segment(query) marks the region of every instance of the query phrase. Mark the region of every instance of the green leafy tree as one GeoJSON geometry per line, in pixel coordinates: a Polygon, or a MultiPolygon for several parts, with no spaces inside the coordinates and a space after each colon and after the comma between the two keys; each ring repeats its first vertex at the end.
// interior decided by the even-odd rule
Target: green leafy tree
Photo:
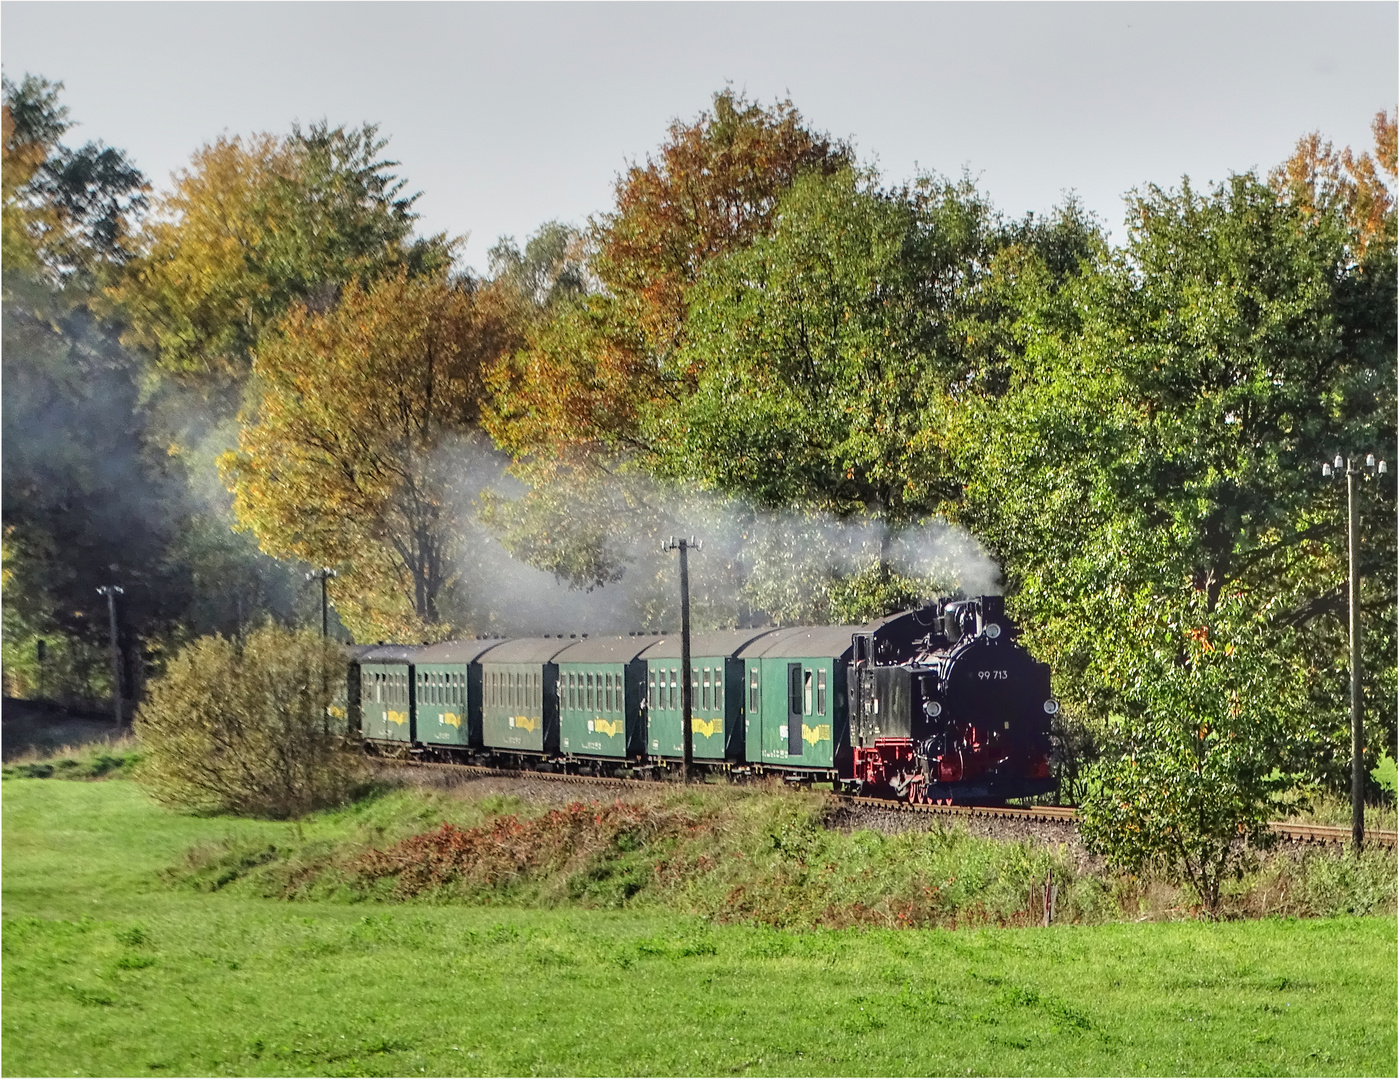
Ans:
{"type": "Polygon", "coordinates": [[[503,237],[488,252],[490,284],[516,298],[534,314],[543,314],[551,311],[564,301],[586,295],[590,285],[584,237],[574,228],[558,221],[546,223],[527,239],[523,250],[516,245],[513,237],[503,237]]]}
{"type": "Polygon", "coordinates": [[[991,225],[989,210],[969,186],[931,183],[893,195],[876,189],[871,178],[849,172],[800,179],[780,204],[773,233],[711,264],[691,295],[686,344],[675,366],[696,372],[694,392],[654,414],[647,432],[664,474],[747,496],[766,506],[798,505],[846,516],[861,513],[901,526],[928,514],[952,493],[941,439],[958,385],[975,376],[979,366],[967,347],[976,313],[975,297],[991,225]]]}
{"type": "MultiPolygon", "coordinates": [[[[1122,705],[1106,627],[1123,625],[1142,590],[1168,598],[1186,585],[1200,590],[1208,607],[1239,591],[1277,612],[1273,625],[1301,627],[1318,676],[1293,718],[1298,729],[1345,730],[1342,628],[1344,535],[1338,491],[1321,485],[1316,466],[1341,447],[1394,443],[1395,268],[1393,245],[1362,248],[1346,212],[1321,212],[1246,174],[1200,193],[1186,183],[1173,192],[1152,188],[1131,200],[1128,243],[1120,252],[1098,251],[1080,273],[1060,283],[1038,255],[1008,249],[996,271],[1018,306],[1005,390],[971,399],[953,443],[965,490],[959,513],[1005,562],[1016,609],[1033,629],[1028,641],[1055,669],[1066,704],[1101,727],[1122,705]]],[[[1378,489],[1365,511],[1369,671],[1380,673],[1372,685],[1370,754],[1390,742],[1394,673],[1394,488],[1378,489]]],[[[1341,738],[1316,746],[1315,774],[1339,780],[1348,753],[1341,738]]]]}
{"type": "Polygon", "coordinates": [[[144,752],[140,778],[162,802],[190,811],[243,814],[281,818],[296,816],[344,798],[357,776],[358,758],[346,741],[344,723],[333,714],[337,683],[345,679],[346,661],[339,648],[311,632],[294,633],[271,625],[252,632],[241,645],[220,636],[204,637],[183,648],[154,682],[133,723],[144,752]]]}
{"type": "Polygon", "coordinates": [[[89,291],[130,257],[132,226],[147,206],[148,183],[124,153],[93,140],[74,150],[59,141],[72,126],[67,109],[58,98],[64,85],[27,74],[18,85],[0,76],[3,93],[3,150],[4,260],[7,277],[18,271],[39,277],[52,285],[89,291]]]}
{"type": "Polygon", "coordinates": [[[1285,793],[1296,779],[1291,770],[1301,758],[1295,718],[1308,672],[1306,662],[1286,649],[1264,623],[1269,611],[1259,612],[1236,596],[1211,599],[1201,590],[1174,601],[1143,594],[1134,622],[1137,632],[1109,634],[1118,659],[1114,670],[1122,685],[1121,709],[1108,731],[1111,750],[1088,770],[1088,793],[1081,806],[1080,831],[1090,849],[1104,854],[1115,868],[1134,873],[1161,863],[1181,874],[1211,917],[1219,912],[1222,885],[1248,865],[1250,849],[1268,849],[1276,840],[1268,822],[1286,810],[1285,793]]]}

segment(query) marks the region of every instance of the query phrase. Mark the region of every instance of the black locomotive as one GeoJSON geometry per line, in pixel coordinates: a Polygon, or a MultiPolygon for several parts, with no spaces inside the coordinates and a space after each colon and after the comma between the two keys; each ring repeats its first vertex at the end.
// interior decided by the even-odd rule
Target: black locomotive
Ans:
{"type": "Polygon", "coordinates": [[[1043,794],[1055,788],[1050,768],[1050,722],[1059,705],[1051,695],[1050,671],[1016,642],[1020,632],[1006,617],[1001,596],[985,596],[966,601],[949,601],[897,618],[868,632],[855,634],[851,672],[852,702],[852,781],[859,786],[913,801],[968,802],[1043,794]]]}

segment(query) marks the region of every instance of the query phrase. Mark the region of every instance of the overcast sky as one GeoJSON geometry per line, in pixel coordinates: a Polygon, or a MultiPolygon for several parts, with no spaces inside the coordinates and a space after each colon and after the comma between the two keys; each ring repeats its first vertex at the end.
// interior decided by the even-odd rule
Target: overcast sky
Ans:
{"type": "Polygon", "coordinates": [[[657,147],[671,118],[692,118],[726,82],[764,101],[789,95],[812,126],[849,139],[894,182],[925,168],[949,174],[968,168],[997,206],[1009,213],[1046,210],[1071,189],[1111,227],[1121,224],[1123,192],[1146,183],[1173,184],[1185,173],[1198,182],[1280,162],[1301,134],[1317,128],[1338,144],[1370,149],[1370,118],[1397,99],[1397,3],[962,4],[142,3],[0,3],[0,59],[11,80],[31,72],[64,82],[78,142],[96,138],[125,149],[160,188],[202,142],[224,133],[286,132],[293,121],[378,122],[419,200],[424,232],[471,233],[465,262],[484,269],[486,250],[501,233],[523,238],[551,217],[578,223],[609,205],[617,172],[657,147]]]}

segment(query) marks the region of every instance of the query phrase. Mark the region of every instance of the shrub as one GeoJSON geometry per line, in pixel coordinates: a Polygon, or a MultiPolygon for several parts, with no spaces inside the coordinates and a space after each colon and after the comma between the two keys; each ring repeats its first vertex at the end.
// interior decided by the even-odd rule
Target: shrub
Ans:
{"type": "Polygon", "coordinates": [[[338,648],[309,633],[295,633],[269,625],[251,634],[242,646],[218,635],[199,639],[182,650],[159,679],[153,681],[133,725],[146,753],[139,776],[162,802],[190,810],[287,818],[343,799],[357,776],[358,760],[337,729],[329,713],[338,679],[344,678],[345,661],[338,648]]]}
{"type": "MultiPolygon", "coordinates": [[[[1105,855],[1111,868],[1135,874],[1158,862],[1173,868],[1190,885],[1210,917],[1218,912],[1224,882],[1241,877],[1252,857],[1249,848],[1268,849],[1277,839],[1269,827],[1270,818],[1284,808],[1292,778],[1283,772],[1300,741],[1287,722],[1299,680],[1295,661],[1281,662],[1271,644],[1264,613],[1248,613],[1239,597],[1223,598],[1212,612],[1198,594],[1176,609],[1164,599],[1156,618],[1143,618],[1142,640],[1124,642],[1122,699],[1126,715],[1109,732],[1119,751],[1090,767],[1079,827],[1087,847],[1105,855]]],[[[1275,631],[1273,641],[1288,640],[1285,632],[1275,631]]]]}

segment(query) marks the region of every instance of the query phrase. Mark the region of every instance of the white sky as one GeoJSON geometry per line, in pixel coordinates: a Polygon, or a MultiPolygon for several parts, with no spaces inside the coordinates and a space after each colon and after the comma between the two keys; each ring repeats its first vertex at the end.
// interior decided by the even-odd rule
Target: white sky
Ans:
{"type": "Polygon", "coordinates": [[[95,137],[126,150],[160,187],[200,144],[223,133],[285,132],[293,121],[378,122],[419,201],[423,232],[471,233],[465,262],[484,269],[486,248],[502,233],[523,237],[551,217],[577,223],[610,205],[613,179],[626,164],[657,147],[672,117],[692,118],[727,81],[764,101],[788,94],[813,126],[853,140],[863,160],[877,160],[888,181],[906,180],[920,167],[952,174],[967,166],[998,207],[1009,213],[1048,209],[1072,188],[1111,227],[1121,224],[1123,192],[1142,183],[1173,184],[1185,173],[1198,183],[1283,160],[1301,134],[1317,128],[1338,144],[1370,149],[1373,113],[1397,103],[1399,6],[1394,3],[959,4],[219,3],[6,3],[0,4],[0,60],[12,80],[30,71],[67,84],[64,99],[80,126],[68,136],[72,145],[95,137]]]}

